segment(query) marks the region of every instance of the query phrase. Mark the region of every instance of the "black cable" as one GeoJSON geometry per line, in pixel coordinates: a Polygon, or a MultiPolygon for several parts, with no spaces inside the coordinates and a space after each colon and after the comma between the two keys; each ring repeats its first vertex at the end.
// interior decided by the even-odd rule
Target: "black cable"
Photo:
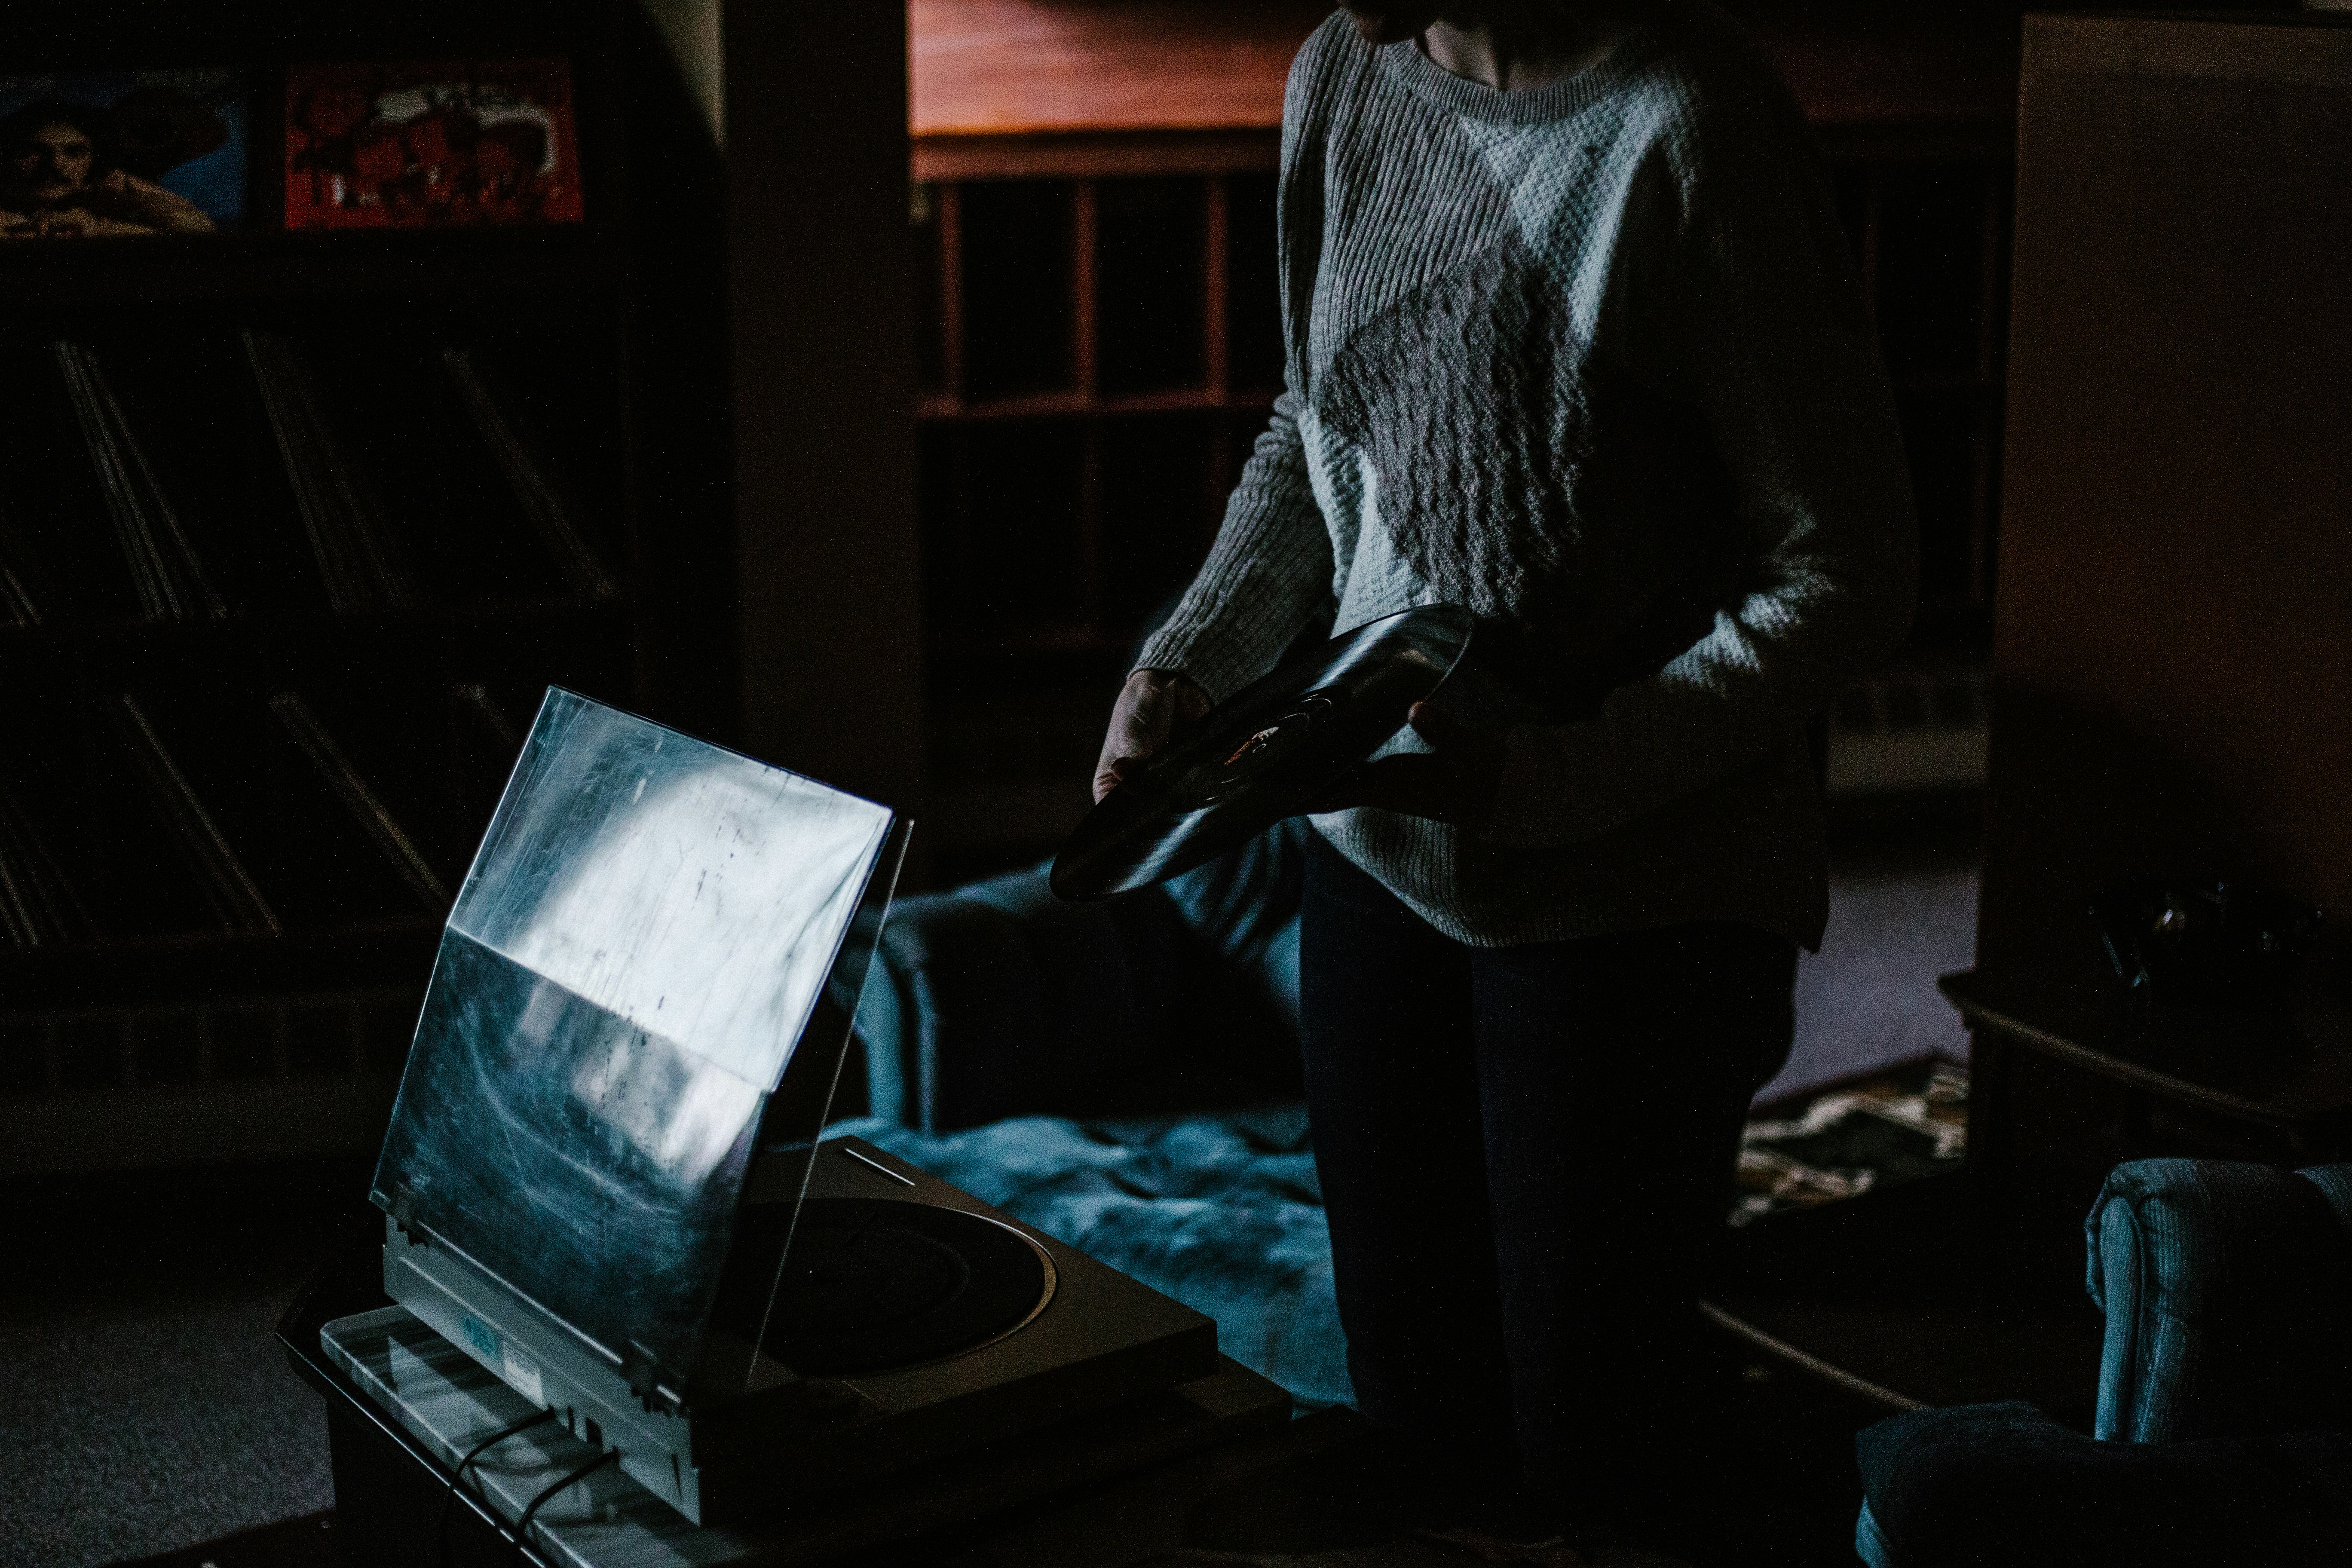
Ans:
{"type": "Polygon", "coordinates": [[[442,1568],[449,1568],[448,1524],[451,1508],[464,1474],[487,1449],[506,1439],[559,1416],[554,1409],[539,1411],[481,1439],[462,1457],[453,1472],[437,1517],[436,1529],[436,1554],[442,1568]]]}
{"type": "Polygon", "coordinates": [[[602,1450],[596,1457],[550,1485],[536,1495],[523,1510],[514,1528],[513,1538],[518,1563],[526,1561],[526,1542],[530,1522],[541,1507],[554,1496],[604,1465],[620,1458],[618,1448],[602,1450]]]}

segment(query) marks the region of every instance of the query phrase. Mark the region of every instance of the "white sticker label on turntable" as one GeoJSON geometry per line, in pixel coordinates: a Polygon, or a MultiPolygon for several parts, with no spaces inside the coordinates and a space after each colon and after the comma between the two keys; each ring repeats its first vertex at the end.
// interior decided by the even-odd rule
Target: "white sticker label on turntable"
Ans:
{"type": "Polygon", "coordinates": [[[509,1384],[535,1404],[545,1404],[541,1371],[534,1363],[518,1352],[511,1343],[502,1343],[500,1359],[503,1374],[509,1384]]]}

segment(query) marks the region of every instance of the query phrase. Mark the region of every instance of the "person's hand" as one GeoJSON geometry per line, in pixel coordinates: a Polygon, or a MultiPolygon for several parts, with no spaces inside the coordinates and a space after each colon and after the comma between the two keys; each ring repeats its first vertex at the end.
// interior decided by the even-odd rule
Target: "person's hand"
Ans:
{"type": "Polygon", "coordinates": [[[210,232],[215,225],[194,203],[161,185],[116,168],[90,185],[86,192],[90,210],[121,222],[138,223],[159,232],[210,232]]]}
{"type": "Polygon", "coordinates": [[[1430,749],[1427,752],[1400,753],[1359,765],[1344,774],[1310,806],[1310,812],[1320,813],[1357,807],[1375,807],[1475,829],[1484,826],[1490,815],[1504,767],[1505,747],[1500,735],[1469,727],[1424,700],[1411,708],[1407,721],[1430,749]]]}
{"type": "Polygon", "coordinates": [[[1097,803],[1118,784],[1139,770],[1167,742],[1180,721],[1187,724],[1201,718],[1211,705],[1205,693],[1187,677],[1172,672],[1142,668],[1130,675],[1115,705],[1093,781],[1093,795],[1097,803]]]}
{"type": "Polygon", "coordinates": [[[88,185],[85,190],[85,198],[93,208],[113,214],[137,212],[146,193],[159,188],[118,168],[110,171],[88,185]]]}

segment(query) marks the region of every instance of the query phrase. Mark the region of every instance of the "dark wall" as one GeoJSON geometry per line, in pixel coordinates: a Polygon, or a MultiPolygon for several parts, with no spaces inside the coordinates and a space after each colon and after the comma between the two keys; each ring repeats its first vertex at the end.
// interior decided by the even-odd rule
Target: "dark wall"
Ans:
{"type": "Polygon", "coordinates": [[[744,744],[756,754],[906,810],[916,806],[922,782],[919,606],[915,521],[915,305],[908,217],[905,12],[901,5],[732,5],[724,12],[731,384],[744,744]]]}
{"type": "Polygon", "coordinates": [[[2344,356],[2352,318],[2352,26],[2290,16],[2242,22],[2048,17],[2029,20],[2021,115],[2003,544],[1995,610],[1994,713],[1979,963],[2025,963],[2087,942],[2084,904],[2105,883],[2128,873],[2188,871],[2250,877],[2343,913],[2352,910],[2352,426],[2344,356]]]}

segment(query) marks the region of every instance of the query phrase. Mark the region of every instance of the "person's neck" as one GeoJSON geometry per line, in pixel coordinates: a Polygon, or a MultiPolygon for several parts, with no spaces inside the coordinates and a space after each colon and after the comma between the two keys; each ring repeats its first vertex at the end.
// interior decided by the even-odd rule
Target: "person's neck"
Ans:
{"type": "Polygon", "coordinates": [[[1503,27],[1491,21],[1433,21],[1421,35],[1420,47],[1432,61],[1450,73],[1499,90],[1518,91],[1541,88],[1577,74],[1605,58],[1622,28],[1614,17],[1594,11],[1570,11],[1564,8],[1542,23],[1503,27]]]}

